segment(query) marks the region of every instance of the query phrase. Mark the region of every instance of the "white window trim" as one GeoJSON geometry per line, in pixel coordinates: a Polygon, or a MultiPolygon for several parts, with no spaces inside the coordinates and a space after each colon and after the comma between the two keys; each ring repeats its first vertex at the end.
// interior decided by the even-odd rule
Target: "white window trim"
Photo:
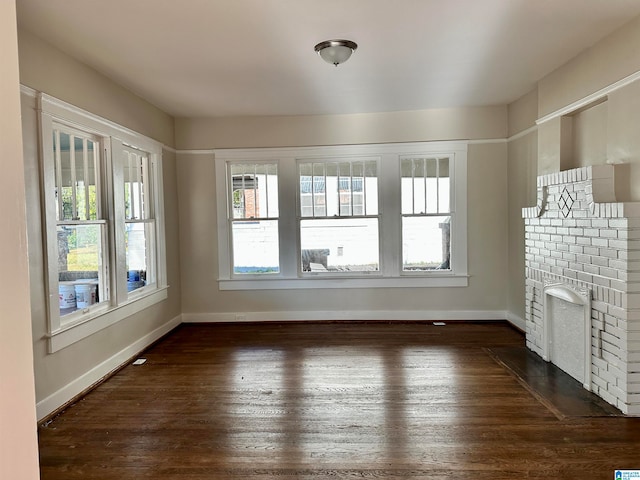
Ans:
{"type": "Polygon", "coordinates": [[[220,290],[254,290],[324,288],[459,287],[468,286],[467,256],[467,142],[435,142],[288,148],[216,149],[215,155],[218,243],[218,282],[220,290]],[[379,164],[380,258],[381,271],[365,274],[331,275],[310,273],[300,274],[298,257],[299,235],[297,224],[297,161],[314,159],[323,160],[336,157],[350,158],[375,157],[379,159],[379,164]],[[409,155],[422,156],[447,156],[451,157],[452,185],[451,212],[453,216],[451,247],[451,269],[446,271],[402,272],[401,251],[400,157],[409,155]],[[231,271],[231,242],[228,218],[227,163],[236,161],[257,162],[267,161],[278,163],[280,222],[279,240],[281,257],[280,274],[234,276],[231,271]]]}
{"type": "Polygon", "coordinates": [[[162,172],[162,144],[140,134],[43,93],[37,93],[41,138],[40,155],[43,175],[42,188],[44,215],[44,232],[47,300],[48,304],[48,325],[49,353],[55,352],[166,299],[168,295],[162,172]],[[117,295],[111,294],[110,305],[98,305],[85,310],[68,322],[62,323],[60,319],[57,291],[52,291],[51,287],[58,284],[57,243],[55,236],[57,222],[53,202],[46,200],[46,196],[55,189],[55,179],[46,174],[48,170],[47,162],[51,162],[52,142],[51,134],[54,122],[105,138],[106,161],[114,177],[107,181],[107,187],[111,192],[107,200],[113,204],[109,210],[109,219],[114,228],[106,234],[114,245],[115,258],[109,258],[110,278],[116,275],[117,295]],[[148,152],[153,166],[153,175],[156,224],[156,286],[149,288],[144,287],[127,294],[125,280],[116,274],[124,269],[123,256],[124,222],[114,222],[113,213],[118,206],[119,195],[113,195],[113,182],[117,180],[118,169],[111,165],[112,161],[118,162],[111,153],[124,145],[148,152]]]}

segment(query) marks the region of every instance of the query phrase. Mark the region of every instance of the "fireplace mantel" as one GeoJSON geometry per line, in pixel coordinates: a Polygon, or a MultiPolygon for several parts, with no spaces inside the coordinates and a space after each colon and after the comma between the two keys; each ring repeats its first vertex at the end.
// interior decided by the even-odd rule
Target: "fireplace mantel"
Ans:
{"type": "Polygon", "coordinates": [[[526,330],[527,346],[541,356],[547,356],[548,346],[545,342],[545,287],[551,284],[561,285],[574,292],[590,291],[590,303],[587,320],[590,332],[586,342],[590,347],[590,375],[588,388],[628,415],[640,415],[640,202],[615,202],[615,165],[597,165],[539,176],[537,180],[537,205],[523,209],[526,251],[526,330]]]}

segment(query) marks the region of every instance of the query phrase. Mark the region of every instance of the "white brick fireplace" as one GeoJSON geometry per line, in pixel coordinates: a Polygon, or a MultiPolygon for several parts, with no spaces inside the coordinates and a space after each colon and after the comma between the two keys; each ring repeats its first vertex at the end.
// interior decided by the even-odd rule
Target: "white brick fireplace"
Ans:
{"type": "Polygon", "coordinates": [[[628,415],[640,415],[640,203],[615,202],[614,177],[615,165],[602,165],[569,170],[537,177],[538,198],[536,207],[524,208],[526,254],[526,340],[528,348],[557,365],[582,383],[586,387],[628,415]]]}

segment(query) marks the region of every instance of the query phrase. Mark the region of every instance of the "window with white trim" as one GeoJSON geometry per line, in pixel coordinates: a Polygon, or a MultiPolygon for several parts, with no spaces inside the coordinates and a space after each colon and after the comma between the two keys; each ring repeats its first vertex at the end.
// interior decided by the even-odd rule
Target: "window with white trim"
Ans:
{"type": "Polygon", "coordinates": [[[156,250],[155,245],[156,229],[155,214],[153,202],[153,182],[151,181],[154,165],[148,152],[137,150],[126,147],[123,151],[124,160],[123,169],[124,182],[125,220],[126,265],[127,277],[127,291],[132,292],[141,288],[156,284],[156,250]]]}
{"type": "Polygon", "coordinates": [[[95,304],[108,301],[109,297],[108,256],[107,221],[105,216],[104,193],[101,183],[104,169],[103,138],[59,124],[53,124],[53,163],[46,169],[54,175],[55,188],[53,193],[55,209],[58,290],[60,323],[64,325],[76,310],[83,309],[95,304]]]}
{"type": "Polygon", "coordinates": [[[298,165],[299,175],[299,194],[300,216],[299,221],[301,264],[302,272],[378,272],[380,264],[377,160],[348,160],[300,161],[298,165]]]}
{"type": "Polygon", "coordinates": [[[41,128],[45,250],[46,254],[50,350],[56,351],[167,297],[161,173],[161,146],[156,142],[41,93],[41,128]]]}
{"type": "Polygon", "coordinates": [[[278,234],[278,184],[277,165],[273,163],[235,163],[229,164],[228,176],[230,197],[227,202],[229,208],[228,217],[231,235],[233,270],[234,274],[246,276],[250,275],[277,274],[280,270],[278,234]]]}
{"type": "Polygon", "coordinates": [[[451,256],[451,225],[450,178],[448,157],[401,158],[402,232],[402,272],[416,272],[440,269],[449,271],[451,256]]]}
{"type": "Polygon", "coordinates": [[[267,149],[215,150],[217,192],[219,288],[223,290],[295,288],[338,288],[468,286],[466,224],[466,172],[467,144],[462,142],[422,143],[267,149]],[[258,171],[252,171],[252,165],[271,165],[276,179],[269,188],[269,204],[278,204],[277,215],[255,210],[253,204],[261,193],[264,199],[267,190],[265,182],[257,179],[258,171]],[[242,263],[237,253],[240,246],[246,251],[269,260],[269,275],[258,274],[258,257],[242,263]],[[270,232],[239,236],[239,228],[256,228],[266,221],[272,221],[270,232]],[[241,263],[254,268],[239,269],[241,263]],[[270,245],[270,253],[266,255],[265,245],[270,245]]]}

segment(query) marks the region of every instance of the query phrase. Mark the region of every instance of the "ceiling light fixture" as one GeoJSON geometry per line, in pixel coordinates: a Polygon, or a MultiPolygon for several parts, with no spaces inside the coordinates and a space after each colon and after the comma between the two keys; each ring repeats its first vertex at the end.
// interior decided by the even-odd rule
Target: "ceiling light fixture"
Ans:
{"type": "Polygon", "coordinates": [[[314,49],[325,61],[336,66],[348,60],[353,52],[357,49],[357,43],[347,40],[328,40],[317,44],[314,49]]]}

